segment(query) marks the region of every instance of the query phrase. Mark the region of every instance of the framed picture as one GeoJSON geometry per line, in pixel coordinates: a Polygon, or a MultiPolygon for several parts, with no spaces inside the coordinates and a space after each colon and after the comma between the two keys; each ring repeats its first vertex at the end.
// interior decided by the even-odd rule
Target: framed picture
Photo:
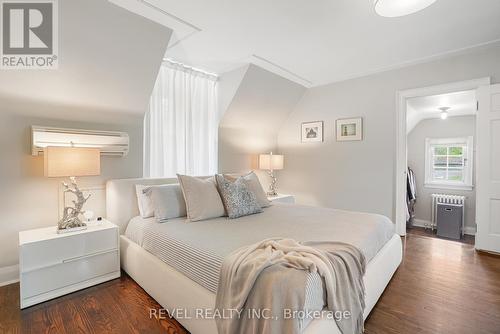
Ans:
{"type": "Polygon", "coordinates": [[[301,133],[302,133],[301,137],[301,141],[304,142],[322,142],[323,140],[323,121],[318,121],[316,122],[312,122],[302,123],[301,133]]]}
{"type": "Polygon", "coordinates": [[[363,139],[363,129],[362,120],[361,116],[356,118],[344,119],[338,119],[336,122],[336,137],[337,141],[359,141],[363,139]]]}

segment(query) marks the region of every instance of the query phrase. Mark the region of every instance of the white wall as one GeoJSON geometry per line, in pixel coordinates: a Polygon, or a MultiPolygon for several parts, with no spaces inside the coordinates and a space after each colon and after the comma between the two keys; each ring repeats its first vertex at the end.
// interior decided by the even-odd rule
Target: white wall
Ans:
{"type": "Polygon", "coordinates": [[[111,120],[102,113],[94,112],[86,112],[87,117],[93,121],[83,121],[65,120],[60,118],[54,119],[18,113],[11,113],[3,109],[0,115],[0,153],[2,157],[0,161],[0,210],[1,214],[0,225],[0,282],[17,278],[18,248],[18,231],[48,226],[56,226],[59,215],[59,195],[62,178],[44,178],[43,156],[31,157],[30,134],[30,125],[38,125],[76,128],[126,131],[130,137],[130,153],[125,157],[102,157],[101,176],[97,177],[88,177],[79,179],[80,187],[93,186],[104,186],[106,179],[117,178],[142,177],[142,143],[143,139],[142,122],[142,116],[132,116],[122,115],[119,120],[115,119],[111,120]],[[10,267],[15,271],[2,276],[2,267],[10,267]]]}
{"type": "MultiPolygon", "coordinates": [[[[272,151],[276,152],[278,131],[305,91],[304,87],[254,65],[249,65],[243,76],[241,75],[245,69],[240,69],[222,76],[219,87],[222,107],[227,106],[222,118],[219,128],[219,172],[242,172],[258,168],[258,154],[272,151]],[[234,94],[234,83],[239,84],[234,94]]],[[[258,173],[265,186],[268,180],[264,173],[258,173]]]]}
{"type": "Polygon", "coordinates": [[[413,130],[409,133],[407,142],[408,152],[408,165],[415,173],[417,188],[417,200],[415,208],[415,219],[422,221],[431,222],[431,203],[432,199],[431,194],[436,193],[441,193],[466,196],[466,213],[465,222],[466,228],[469,233],[473,233],[476,229],[475,218],[475,206],[476,192],[474,187],[472,191],[454,190],[447,190],[424,187],[425,179],[425,138],[451,138],[473,136],[475,137],[475,116],[463,116],[459,117],[451,117],[444,121],[440,119],[429,119],[419,122],[413,130]]]}
{"type": "Polygon", "coordinates": [[[58,220],[60,183],[62,179],[48,179],[43,177],[43,157],[31,157],[29,126],[34,125],[126,131],[130,137],[130,154],[125,158],[102,157],[102,175],[98,177],[82,178],[79,183],[83,186],[103,186],[105,181],[112,178],[142,177],[142,165],[143,117],[167,45],[172,31],[104,0],[59,0],[59,56],[59,70],[17,70],[1,71],[0,80],[0,284],[17,278],[18,248],[18,232],[27,229],[56,225],[58,220]]]}
{"type": "Polygon", "coordinates": [[[281,191],[295,195],[299,203],[384,214],[393,219],[395,190],[396,91],[490,76],[493,83],[500,82],[500,43],[487,47],[482,47],[458,56],[351,80],[309,89],[290,115],[279,133],[278,148],[286,157],[286,169],[280,173],[281,191]],[[334,136],[335,119],[359,116],[364,118],[364,140],[359,142],[336,142],[334,136]],[[325,143],[300,143],[300,123],[307,121],[325,121],[325,143]]]}

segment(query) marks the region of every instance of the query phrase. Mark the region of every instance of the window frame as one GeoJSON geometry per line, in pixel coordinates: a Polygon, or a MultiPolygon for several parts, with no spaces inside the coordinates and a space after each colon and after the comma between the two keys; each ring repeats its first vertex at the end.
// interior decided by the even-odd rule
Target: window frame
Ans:
{"type": "Polygon", "coordinates": [[[450,138],[425,138],[425,178],[424,187],[431,188],[465,190],[472,190],[474,186],[473,183],[473,169],[474,155],[473,136],[466,136],[468,137],[450,138]],[[462,156],[464,157],[464,165],[463,169],[464,177],[464,181],[435,180],[432,178],[433,172],[433,147],[437,145],[447,145],[445,146],[456,145],[465,146],[466,152],[462,152],[462,156]]]}

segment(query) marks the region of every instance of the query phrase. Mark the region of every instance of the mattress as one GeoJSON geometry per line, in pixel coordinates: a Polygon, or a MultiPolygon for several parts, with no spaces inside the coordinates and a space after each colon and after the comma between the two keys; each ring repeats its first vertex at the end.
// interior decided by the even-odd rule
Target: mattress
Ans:
{"type": "MultiPolygon", "coordinates": [[[[157,223],[154,218],[144,219],[136,216],[129,222],[125,234],[128,238],[186,276],[214,293],[217,291],[220,270],[224,257],[240,247],[252,244],[267,238],[275,237],[290,238],[300,241],[339,241],[354,245],[362,251],[368,263],[394,234],[394,224],[386,217],[380,215],[281,203],[275,203],[259,214],[247,216],[231,220],[225,217],[196,222],[187,222],[185,218],[172,219],[164,223],[157,223]]],[[[323,297],[313,285],[320,285],[322,281],[312,275],[307,280],[308,299],[311,306],[321,303],[317,299],[323,297]]]]}

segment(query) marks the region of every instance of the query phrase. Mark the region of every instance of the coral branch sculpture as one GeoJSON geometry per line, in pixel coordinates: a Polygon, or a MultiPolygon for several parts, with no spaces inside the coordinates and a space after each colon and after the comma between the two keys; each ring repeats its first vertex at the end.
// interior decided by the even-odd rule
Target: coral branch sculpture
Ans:
{"type": "Polygon", "coordinates": [[[269,185],[269,190],[267,193],[268,196],[277,196],[276,187],[277,180],[275,176],[273,171],[268,171],[268,173],[271,179],[271,183],[269,185]]]}
{"type": "Polygon", "coordinates": [[[86,224],[80,220],[79,216],[84,213],[82,210],[84,205],[90,196],[89,194],[86,198],[78,187],[75,178],[71,176],[70,180],[71,184],[63,183],[64,189],[65,187],[64,193],[71,193],[76,196],[77,200],[73,200],[74,207],[65,207],[63,213],[63,217],[58,223],[58,231],[63,232],[71,229],[80,228],[85,228],[86,224]]]}

